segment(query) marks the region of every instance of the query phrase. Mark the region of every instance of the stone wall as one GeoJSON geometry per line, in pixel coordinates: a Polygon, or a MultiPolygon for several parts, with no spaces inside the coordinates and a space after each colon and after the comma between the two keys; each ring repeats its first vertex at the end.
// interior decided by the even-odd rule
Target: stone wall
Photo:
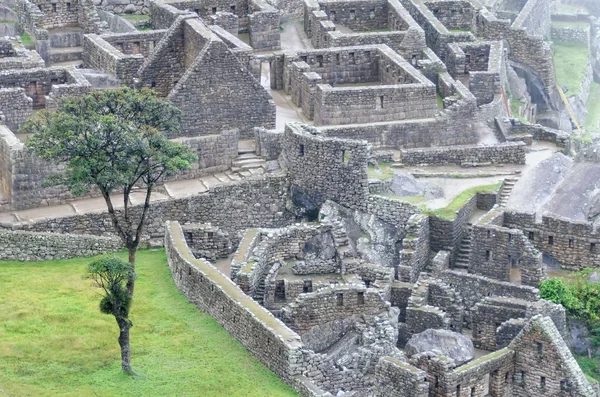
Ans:
{"type": "Polygon", "coordinates": [[[48,176],[59,172],[59,167],[40,159],[25,149],[24,145],[6,126],[0,126],[0,185],[3,197],[9,201],[11,209],[22,209],[44,205],[50,205],[57,204],[72,196],[65,188],[49,187],[42,188],[42,183],[48,176]]]}
{"type": "Polygon", "coordinates": [[[233,250],[233,245],[228,233],[221,231],[218,227],[207,224],[187,224],[182,226],[183,235],[190,250],[196,258],[205,258],[213,262],[219,258],[227,257],[233,250]]]}
{"type": "Polygon", "coordinates": [[[288,328],[280,321],[241,290],[229,279],[208,262],[194,257],[186,245],[181,227],[175,221],[166,224],[165,237],[165,244],[169,266],[178,289],[193,303],[212,317],[282,379],[288,383],[292,383],[292,378],[300,373],[298,366],[302,358],[302,344],[299,336],[288,328]]]}
{"type": "MultiPolygon", "coordinates": [[[[210,223],[220,228],[234,238],[240,230],[257,226],[266,227],[282,227],[294,222],[294,217],[285,209],[289,185],[284,175],[272,176],[251,179],[225,186],[213,187],[207,193],[195,195],[186,198],[153,202],[144,231],[143,239],[161,239],[164,235],[164,222],[168,220],[195,223],[210,223]]],[[[113,226],[105,211],[101,211],[26,222],[18,222],[3,224],[4,228],[43,232],[87,234],[102,236],[113,233],[113,226]]],[[[133,216],[139,215],[141,205],[130,207],[133,216]]]]}
{"type": "Polygon", "coordinates": [[[305,192],[319,205],[328,199],[344,206],[356,209],[364,209],[366,205],[366,199],[369,193],[368,187],[367,160],[369,156],[369,148],[367,144],[359,141],[344,140],[314,135],[304,126],[294,123],[288,123],[285,128],[282,146],[282,150],[289,172],[290,183],[305,192]]]}
{"type": "Polygon", "coordinates": [[[551,20],[550,15],[551,13],[550,0],[528,0],[515,20],[512,25],[512,28],[525,30],[529,34],[535,36],[540,36],[546,38],[550,36],[550,28],[551,20]]]}
{"type": "Polygon", "coordinates": [[[361,124],[419,118],[420,116],[427,117],[432,117],[438,109],[435,100],[435,86],[414,84],[378,87],[348,87],[338,88],[318,83],[315,95],[315,105],[314,120],[316,126],[327,125],[361,124]]]}
{"type": "Polygon", "coordinates": [[[6,126],[16,132],[33,113],[33,100],[25,94],[25,90],[22,88],[0,88],[0,111],[3,117],[3,121],[6,126]]]}
{"type": "Polygon", "coordinates": [[[7,260],[30,261],[39,261],[59,259],[65,259],[75,257],[86,257],[103,254],[109,252],[119,251],[123,249],[123,243],[115,238],[95,236],[31,232],[19,231],[9,231],[0,229],[0,260],[7,260]]]}
{"type": "Polygon", "coordinates": [[[150,1],[146,0],[96,0],[96,6],[100,14],[100,10],[110,12],[116,14],[130,13],[139,14],[149,14],[149,5],[150,1]]]}
{"type": "Polygon", "coordinates": [[[600,248],[598,248],[599,234],[591,222],[579,222],[552,216],[542,215],[540,223],[536,221],[535,214],[521,213],[507,211],[504,215],[504,227],[517,228],[523,231],[535,248],[549,255],[561,264],[561,267],[569,269],[580,269],[588,267],[600,267],[600,248]]]}
{"type": "Polygon", "coordinates": [[[138,69],[142,66],[144,59],[141,53],[128,55],[122,53],[101,37],[94,34],[89,34],[84,36],[84,53],[83,60],[86,66],[115,76],[120,83],[124,85],[133,85],[134,79],[136,78],[138,69]]]}
{"type": "Polygon", "coordinates": [[[253,127],[275,128],[275,105],[271,97],[249,71],[231,51],[225,43],[196,17],[187,16],[178,18],[157,45],[154,51],[146,61],[140,71],[140,75],[143,85],[156,89],[159,95],[167,97],[182,110],[181,122],[182,126],[181,135],[186,136],[214,135],[228,129],[239,129],[241,137],[249,137],[254,135],[253,127]]]}
{"type": "Polygon", "coordinates": [[[389,305],[376,290],[367,288],[363,285],[344,285],[323,288],[315,292],[300,295],[292,302],[282,308],[281,315],[282,321],[301,335],[317,325],[323,324],[357,315],[375,315],[387,310],[389,305]]]}
{"type": "Polygon", "coordinates": [[[108,26],[108,30],[111,32],[117,33],[136,32],[137,30],[135,26],[129,21],[117,15],[115,15],[110,12],[104,11],[99,9],[97,12],[99,17],[102,21],[106,22],[108,26]]]}
{"type": "Polygon", "coordinates": [[[478,145],[427,148],[417,149],[405,149],[400,151],[402,163],[408,165],[431,164],[452,164],[475,163],[512,164],[525,164],[525,157],[528,150],[527,145],[523,142],[509,142],[507,143],[487,146],[478,145]]]}
{"type": "Polygon", "coordinates": [[[429,394],[429,385],[426,381],[426,373],[404,362],[385,357],[379,360],[376,371],[377,382],[375,388],[374,397],[396,397],[398,391],[402,391],[404,397],[427,397],[429,394]]]}
{"type": "Polygon", "coordinates": [[[429,245],[429,221],[428,217],[420,214],[415,214],[410,217],[406,226],[406,236],[402,242],[402,248],[398,273],[398,279],[407,282],[416,282],[421,272],[424,271],[429,261],[430,248],[429,245]]]}
{"type": "Polygon", "coordinates": [[[238,139],[239,135],[237,130],[227,130],[218,135],[211,135],[187,138],[183,137],[174,140],[187,145],[197,154],[199,161],[191,164],[191,169],[185,170],[173,176],[169,177],[169,180],[185,179],[189,179],[217,172],[221,172],[231,168],[233,161],[238,155],[238,139]]]}
{"type": "Polygon", "coordinates": [[[538,287],[540,282],[546,278],[545,268],[542,262],[542,254],[536,250],[521,230],[509,229],[499,226],[487,224],[487,225],[474,225],[471,235],[471,252],[469,260],[469,272],[493,278],[502,281],[511,281],[511,268],[515,267],[520,270],[521,284],[538,287]]]}
{"type": "Polygon", "coordinates": [[[167,31],[165,30],[160,30],[138,31],[123,33],[102,34],[101,38],[112,45],[119,51],[126,55],[142,54],[144,58],[148,58],[156,46],[156,44],[160,41],[167,31]]]}
{"type": "Polygon", "coordinates": [[[513,384],[511,395],[519,397],[545,395],[554,395],[569,394],[583,396],[593,396],[597,395],[585,377],[556,328],[548,317],[539,316],[529,322],[509,347],[515,351],[513,384]],[[549,363],[560,363],[560,365],[549,365],[549,363]]]}
{"type": "Polygon", "coordinates": [[[590,48],[590,30],[589,26],[584,28],[564,27],[554,27],[554,25],[551,29],[551,35],[552,41],[556,42],[569,43],[582,44],[590,48]]]}
{"type": "Polygon", "coordinates": [[[502,296],[515,298],[530,301],[537,301],[539,298],[539,290],[534,287],[517,285],[509,282],[504,282],[495,280],[485,277],[461,272],[453,270],[446,270],[437,276],[437,277],[456,290],[463,300],[463,305],[465,309],[465,325],[469,327],[471,320],[471,309],[477,303],[489,296],[502,296]]]}
{"type": "MultiPolygon", "coordinates": [[[[185,242],[182,229],[177,222],[167,222],[165,230],[165,244],[168,261],[176,286],[190,301],[217,321],[235,338],[283,380],[305,397],[332,396],[326,391],[337,392],[341,388],[354,389],[358,393],[365,392],[374,377],[375,369],[369,369],[373,364],[366,357],[377,360],[386,354],[391,346],[378,344],[365,352],[361,352],[357,370],[346,368],[340,369],[333,358],[326,354],[317,354],[305,347],[300,337],[240,289],[229,279],[208,262],[194,257],[185,242]]],[[[390,332],[389,320],[374,316],[374,333],[390,332]]],[[[371,296],[383,304],[384,302],[375,290],[366,290],[365,300],[370,301],[371,296]]],[[[383,372],[376,377],[380,382],[385,382],[387,372],[383,372]]],[[[365,340],[358,342],[365,346],[374,342],[365,340]]],[[[334,304],[338,302],[336,294],[334,304]]],[[[362,345],[358,349],[366,349],[362,345]]],[[[388,307],[384,304],[384,310],[388,307]]]]}

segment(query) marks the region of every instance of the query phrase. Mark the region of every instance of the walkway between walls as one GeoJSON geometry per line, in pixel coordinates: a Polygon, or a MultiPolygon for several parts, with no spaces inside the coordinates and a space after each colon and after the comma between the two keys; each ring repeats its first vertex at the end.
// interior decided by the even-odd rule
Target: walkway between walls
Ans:
{"type": "MultiPolygon", "coordinates": [[[[234,164],[250,161],[243,156],[252,156],[252,163],[249,167],[239,166],[225,171],[212,174],[193,179],[173,181],[160,186],[152,192],[151,202],[155,202],[173,199],[179,199],[207,192],[214,187],[228,185],[265,172],[264,160],[254,155],[254,140],[244,140],[239,142],[238,149],[240,155],[238,159],[234,160],[234,164]]],[[[106,203],[102,197],[97,197],[74,200],[64,204],[39,207],[25,210],[0,212],[0,223],[8,223],[30,221],[48,218],[53,218],[91,212],[106,211],[106,203]]],[[[143,204],[146,193],[142,190],[131,192],[129,205],[136,205],[143,204]]],[[[116,208],[123,208],[122,195],[116,194],[111,196],[113,204],[116,208]]]]}

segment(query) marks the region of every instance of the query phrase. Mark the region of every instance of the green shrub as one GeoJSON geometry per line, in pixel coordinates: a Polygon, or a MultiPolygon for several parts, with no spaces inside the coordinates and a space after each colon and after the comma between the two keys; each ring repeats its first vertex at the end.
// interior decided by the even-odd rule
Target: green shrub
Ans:
{"type": "Polygon", "coordinates": [[[599,337],[599,346],[600,344],[600,327],[597,323],[600,319],[600,283],[591,283],[587,280],[594,269],[586,269],[575,273],[567,279],[555,278],[551,278],[542,282],[540,286],[540,297],[562,305],[568,310],[569,314],[585,321],[592,330],[596,328],[597,333],[599,337]]]}

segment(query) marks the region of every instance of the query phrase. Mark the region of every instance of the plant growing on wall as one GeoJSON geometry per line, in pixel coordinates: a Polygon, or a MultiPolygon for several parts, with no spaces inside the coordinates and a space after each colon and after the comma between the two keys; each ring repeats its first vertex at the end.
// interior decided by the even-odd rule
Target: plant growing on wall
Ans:
{"type": "MultiPolygon", "coordinates": [[[[151,89],[136,90],[124,87],[118,89],[92,92],[81,97],[63,99],[55,112],[41,111],[24,124],[19,132],[33,135],[28,139],[26,146],[41,158],[65,166],[65,172],[48,178],[46,185],[64,185],[75,195],[84,194],[95,188],[104,198],[110,219],[116,233],[128,251],[132,269],[126,283],[126,288],[129,299],[133,298],[135,278],[135,254],[140,244],[144,226],[147,220],[153,188],[165,176],[190,167],[197,158],[188,146],[167,140],[167,134],[176,132],[180,129],[179,119],[180,111],[170,102],[157,96],[151,89]],[[139,188],[144,194],[143,205],[132,208],[130,198],[132,191],[139,188]],[[113,201],[115,192],[122,196],[121,208],[115,208],[113,201]]],[[[121,347],[122,368],[125,373],[133,374],[130,364],[128,342],[126,348],[121,347]]],[[[130,330],[131,321],[119,323],[122,332],[130,330]]]]}

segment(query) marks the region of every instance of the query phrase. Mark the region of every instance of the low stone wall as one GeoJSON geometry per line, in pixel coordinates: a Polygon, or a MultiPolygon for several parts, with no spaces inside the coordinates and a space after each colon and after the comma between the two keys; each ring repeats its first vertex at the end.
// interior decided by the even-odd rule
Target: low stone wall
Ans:
{"type": "Polygon", "coordinates": [[[119,51],[98,35],[92,34],[84,35],[84,51],[83,60],[86,66],[114,75],[122,85],[132,85],[138,70],[142,65],[144,61],[143,55],[139,54],[126,55],[119,51]]]}
{"type": "Polygon", "coordinates": [[[398,279],[407,282],[416,282],[421,272],[424,271],[429,259],[430,250],[429,243],[429,221],[428,217],[420,214],[414,214],[409,219],[406,228],[406,236],[403,240],[403,248],[401,252],[400,261],[398,272],[398,279]]]}
{"type": "Polygon", "coordinates": [[[168,261],[176,286],[188,300],[207,313],[223,326],[226,330],[288,384],[293,383],[293,377],[301,372],[298,364],[302,361],[302,345],[300,337],[288,328],[268,311],[241,290],[228,278],[208,262],[194,257],[185,243],[181,226],[176,222],[167,222],[165,230],[165,245],[168,261]]]}
{"type": "Polygon", "coordinates": [[[138,30],[136,28],[132,23],[125,19],[119,16],[115,15],[110,12],[105,11],[101,10],[97,10],[98,15],[102,21],[106,22],[110,31],[116,33],[134,32],[138,30]]]}
{"type": "Polygon", "coordinates": [[[339,286],[323,288],[315,292],[298,295],[295,301],[283,307],[281,314],[282,321],[301,335],[317,325],[328,323],[332,321],[345,319],[354,315],[376,315],[387,310],[389,304],[384,301],[378,290],[367,288],[363,285],[344,284],[339,286]]]}
{"type": "Polygon", "coordinates": [[[429,394],[429,384],[427,381],[427,373],[404,362],[387,357],[382,357],[377,364],[377,384],[376,382],[374,397],[397,397],[399,389],[404,397],[427,397],[429,394]]]}
{"type": "Polygon", "coordinates": [[[589,26],[584,28],[562,27],[552,27],[551,32],[551,37],[554,42],[569,43],[582,44],[588,47],[590,46],[590,30],[589,26]]]}
{"type": "Polygon", "coordinates": [[[453,270],[445,270],[437,276],[451,287],[455,289],[463,299],[463,304],[465,308],[465,325],[470,329],[471,317],[471,309],[477,303],[481,301],[488,296],[502,296],[515,298],[533,302],[539,299],[539,290],[533,287],[517,285],[509,282],[498,281],[485,277],[461,272],[453,270]]]}
{"type": "MultiPolygon", "coordinates": [[[[290,224],[296,219],[285,209],[289,185],[284,175],[271,176],[251,179],[225,186],[214,187],[206,193],[191,196],[186,198],[153,202],[149,211],[147,224],[144,229],[143,239],[162,239],[164,235],[164,222],[169,220],[193,223],[210,223],[219,227],[230,234],[234,238],[240,230],[257,226],[268,227],[282,227],[290,224]]],[[[6,228],[42,232],[89,234],[100,236],[113,233],[113,226],[105,211],[101,211],[26,222],[7,223],[0,225],[6,228]]],[[[131,206],[132,216],[139,216],[142,205],[131,206]]]]}
{"type": "Polygon", "coordinates": [[[407,149],[401,150],[401,162],[408,165],[431,164],[451,164],[474,163],[513,164],[525,164],[525,160],[527,151],[527,145],[523,142],[508,142],[503,144],[488,146],[477,145],[442,147],[415,149],[407,149]]]}
{"type": "Polygon", "coordinates": [[[87,257],[120,250],[124,248],[121,241],[114,238],[94,236],[30,232],[18,231],[9,231],[0,229],[0,260],[37,261],[59,259],[65,259],[75,257],[87,257]]]}

